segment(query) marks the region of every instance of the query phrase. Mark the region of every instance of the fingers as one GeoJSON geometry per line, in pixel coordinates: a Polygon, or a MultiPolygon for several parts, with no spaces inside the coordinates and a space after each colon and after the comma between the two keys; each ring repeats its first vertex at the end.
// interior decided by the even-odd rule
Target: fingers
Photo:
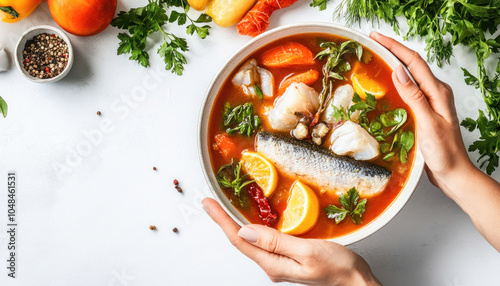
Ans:
{"type": "MultiPolygon", "coordinates": [[[[279,277],[284,277],[293,276],[295,272],[300,271],[299,266],[293,259],[273,253],[267,251],[246,241],[246,240],[238,235],[240,228],[238,224],[231,219],[218,203],[214,200],[206,197],[202,202],[204,209],[209,215],[221,228],[232,244],[245,255],[256,262],[270,277],[272,279],[279,280],[279,277]]],[[[247,236],[250,241],[258,241],[258,238],[253,239],[247,236]]]]}
{"type": "MultiPolygon", "coordinates": [[[[406,101],[410,98],[418,99],[422,101],[426,100],[431,109],[450,121],[454,118],[455,111],[452,92],[450,87],[436,78],[425,61],[420,56],[418,53],[406,47],[392,38],[387,37],[373,31],[370,36],[390,51],[404,63],[410,70],[418,85],[406,82],[409,78],[406,73],[403,75],[403,68],[398,67],[393,74],[393,80],[402,98],[406,101]],[[394,73],[400,76],[400,81],[395,81],[394,73]],[[419,92],[413,88],[419,88],[419,92]],[[409,88],[402,88],[405,86],[409,88]]],[[[413,106],[408,102],[407,103],[413,108],[413,106]]],[[[417,111],[414,110],[417,116],[417,111]]]]}
{"type": "Polygon", "coordinates": [[[398,92],[404,101],[408,104],[415,114],[417,118],[417,122],[425,123],[428,118],[432,118],[433,114],[433,111],[426,98],[425,95],[416,84],[411,81],[406,71],[402,65],[399,65],[392,74],[392,78],[395,86],[398,92]]]}
{"type": "Polygon", "coordinates": [[[240,229],[238,235],[254,245],[268,252],[283,255],[299,261],[301,258],[311,254],[311,251],[309,245],[306,240],[282,233],[275,229],[261,225],[247,225],[240,229]]]}

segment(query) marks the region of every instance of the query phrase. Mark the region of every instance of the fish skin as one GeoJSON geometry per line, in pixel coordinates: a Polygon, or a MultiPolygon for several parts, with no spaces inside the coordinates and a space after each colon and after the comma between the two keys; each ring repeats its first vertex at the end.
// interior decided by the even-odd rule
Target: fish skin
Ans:
{"type": "Polygon", "coordinates": [[[392,172],[383,167],[368,162],[358,161],[347,156],[339,156],[328,150],[305,141],[301,141],[287,136],[268,132],[258,132],[255,140],[256,151],[275,164],[278,170],[288,175],[294,176],[305,182],[328,191],[332,191],[338,194],[347,192],[350,188],[355,187],[362,197],[370,197],[383,191],[391,176],[392,172]]]}

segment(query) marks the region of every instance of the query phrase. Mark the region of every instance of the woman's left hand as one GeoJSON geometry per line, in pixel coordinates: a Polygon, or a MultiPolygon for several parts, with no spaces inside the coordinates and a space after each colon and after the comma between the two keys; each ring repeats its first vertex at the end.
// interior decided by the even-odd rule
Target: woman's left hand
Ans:
{"type": "Polygon", "coordinates": [[[209,215],[222,229],[232,244],[248,257],[255,261],[265,272],[273,282],[292,282],[310,285],[381,285],[372,273],[370,267],[363,258],[347,248],[335,243],[317,239],[304,239],[281,233],[275,229],[260,225],[248,225],[241,228],[226,213],[217,202],[212,199],[207,198],[202,201],[204,208],[209,215]]]}

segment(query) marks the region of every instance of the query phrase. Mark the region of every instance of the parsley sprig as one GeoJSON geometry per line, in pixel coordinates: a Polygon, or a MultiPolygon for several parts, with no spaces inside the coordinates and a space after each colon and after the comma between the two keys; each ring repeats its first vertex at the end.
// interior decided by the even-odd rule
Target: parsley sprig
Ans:
{"type": "Polygon", "coordinates": [[[198,36],[202,39],[206,38],[209,34],[209,30],[210,26],[206,25],[200,26],[196,24],[211,22],[211,18],[207,14],[202,14],[194,21],[187,13],[190,7],[186,0],[150,0],[146,6],[137,8],[132,8],[128,12],[120,11],[117,17],[110,24],[129,33],[122,32],[117,35],[120,41],[117,54],[130,54],[129,59],[137,62],[146,68],[150,65],[149,56],[147,49],[147,41],[150,36],[156,32],[160,32],[162,36],[163,42],[157,52],[163,58],[165,65],[165,69],[170,71],[178,75],[182,75],[184,66],[187,62],[184,53],[189,50],[187,42],[184,38],[179,37],[165,30],[164,26],[174,22],[181,26],[186,24],[189,19],[190,23],[185,30],[188,35],[192,35],[196,32],[198,36]],[[182,8],[180,11],[170,9],[174,7],[182,8]]]}
{"type": "Polygon", "coordinates": [[[358,192],[356,188],[352,188],[345,194],[341,194],[339,197],[339,201],[343,207],[340,208],[334,205],[330,205],[324,209],[327,214],[327,218],[334,219],[336,224],[338,224],[344,220],[349,213],[352,220],[355,224],[362,224],[362,216],[366,209],[366,204],[367,200],[366,198],[360,201],[358,192]]]}
{"type": "MultiPolygon", "coordinates": [[[[461,44],[469,48],[475,53],[477,62],[477,73],[475,77],[468,71],[463,69],[466,84],[475,86],[481,93],[487,107],[485,111],[480,110],[477,119],[467,118],[460,124],[470,131],[478,129],[481,135],[469,148],[470,153],[476,151],[481,155],[478,160],[481,168],[485,167],[488,174],[492,174],[499,165],[500,137],[500,35],[496,35],[500,26],[500,1],[495,0],[369,0],[343,0],[334,12],[334,19],[345,18],[349,26],[364,19],[371,20],[372,24],[382,20],[392,25],[395,32],[399,34],[399,28],[398,17],[404,17],[408,25],[408,33],[404,36],[405,40],[411,37],[424,38],[426,43],[427,59],[431,62],[436,62],[439,67],[444,63],[450,63],[450,59],[453,54],[453,47],[461,44]],[[485,60],[491,62],[485,65],[485,60]],[[486,66],[493,68],[487,70],[486,66]]],[[[329,0],[313,0],[311,6],[324,10],[329,0]]]]}

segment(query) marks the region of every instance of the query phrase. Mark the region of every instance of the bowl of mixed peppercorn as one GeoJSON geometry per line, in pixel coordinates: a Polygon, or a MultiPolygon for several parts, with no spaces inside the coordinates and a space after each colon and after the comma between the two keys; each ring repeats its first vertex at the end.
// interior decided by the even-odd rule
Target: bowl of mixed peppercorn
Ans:
{"type": "Polygon", "coordinates": [[[31,28],[24,32],[17,44],[16,51],[16,64],[20,71],[31,81],[39,83],[48,82],[54,82],[59,80],[69,73],[73,63],[73,50],[69,38],[59,29],[49,26],[44,25],[31,28]]]}

